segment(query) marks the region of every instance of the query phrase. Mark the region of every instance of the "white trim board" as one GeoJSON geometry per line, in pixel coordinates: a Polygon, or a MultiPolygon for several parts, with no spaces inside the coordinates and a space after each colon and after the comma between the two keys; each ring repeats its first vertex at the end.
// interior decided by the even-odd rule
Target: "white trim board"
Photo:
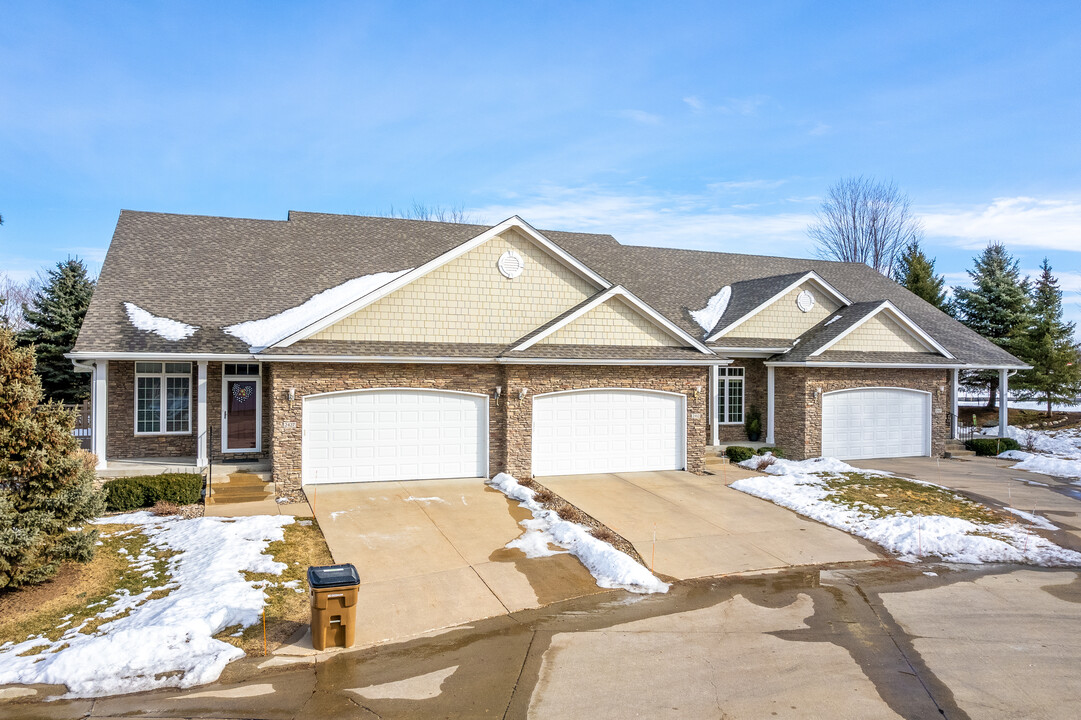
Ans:
{"type": "Polygon", "coordinates": [[[298,341],[314,335],[329,326],[472,250],[505,231],[512,228],[522,231],[544,251],[592,282],[601,289],[608,289],[613,285],[548,239],[519,217],[515,215],[469,240],[371,292],[349,303],[269,347],[288,347],[298,341]]]}
{"type": "Polygon", "coordinates": [[[812,281],[822,289],[827,294],[831,296],[843,306],[847,306],[852,304],[850,300],[815,272],[809,271],[761,304],[744,315],[707,338],[707,342],[713,342],[757,314],[783,297],[792,290],[808,281],[812,281]]]}
{"type": "Polygon", "coordinates": [[[650,307],[621,285],[616,285],[609,288],[575,311],[549,327],[515,347],[513,351],[524,351],[546,337],[575,321],[600,305],[615,297],[621,298],[635,310],[666,332],[671,337],[695,348],[704,354],[713,355],[713,351],[650,307]]]}
{"type": "Polygon", "coordinates": [[[930,351],[937,351],[946,358],[953,359],[953,355],[894,305],[886,299],[872,311],[824,345],[811,353],[809,357],[817,357],[844,338],[879,314],[886,313],[904,330],[930,351]]]}

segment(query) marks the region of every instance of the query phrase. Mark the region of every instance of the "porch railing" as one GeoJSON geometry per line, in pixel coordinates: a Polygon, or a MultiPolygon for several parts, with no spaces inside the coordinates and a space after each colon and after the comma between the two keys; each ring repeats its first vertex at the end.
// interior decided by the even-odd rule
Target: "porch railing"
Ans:
{"type": "Polygon", "coordinates": [[[955,416],[953,413],[948,413],[948,420],[951,431],[956,427],[956,431],[952,433],[952,438],[962,442],[966,442],[974,438],[977,427],[974,416],[970,414],[966,418],[965,414],[959,414],[955,416]]]}

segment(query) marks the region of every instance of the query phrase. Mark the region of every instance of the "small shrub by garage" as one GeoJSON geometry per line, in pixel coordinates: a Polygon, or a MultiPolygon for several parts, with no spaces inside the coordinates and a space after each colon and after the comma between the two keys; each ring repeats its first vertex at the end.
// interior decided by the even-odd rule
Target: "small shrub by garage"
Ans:
{"type": "Polygon", "coordinates": [[[754,450],[751,448],[743,446],[730,446],[725,449],[725,454],[731,463],[738,463],[749,459],[755,455],[754,450]]]}
{"type": "Polygon", "coordinates": [[[153,506],[159,502],[166,502],[178,505],[188,505],[199,501],[202,494],[203,479],[201,475],[185,473],[164,473],[159,475],[125,477],[109,480],[104,485],[107,509],[111,511],[126,511],[153,506]]]}
{"type": "Polygon", "coordinates": [[[756,450],[756,455],[763,455],[770,452],[774,457],[783,459],[785,457],[783,452],[780,448],[771,446],[766,446],[756,450]]]}
{"type": "Polygon", "coordinates": [[[995,456],[1002,452],[1013,450],[1019,450],[1020,446],[1018,442],[1012,438],[974,438],[965,442],[966,448],[973,451],[979,456],[995,456]]]}

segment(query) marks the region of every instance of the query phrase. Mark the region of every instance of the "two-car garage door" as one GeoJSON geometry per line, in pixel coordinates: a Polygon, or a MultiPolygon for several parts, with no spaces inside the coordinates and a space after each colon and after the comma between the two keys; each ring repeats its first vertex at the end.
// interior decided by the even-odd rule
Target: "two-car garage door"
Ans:
{"type": "Polygon", "coordinates": [[[900,388],[866,388],[825,393],[822,397],[822,456],[843,459],[924,456],[930,455],[931,435],[931,398],[930,393],[900,388]]]}

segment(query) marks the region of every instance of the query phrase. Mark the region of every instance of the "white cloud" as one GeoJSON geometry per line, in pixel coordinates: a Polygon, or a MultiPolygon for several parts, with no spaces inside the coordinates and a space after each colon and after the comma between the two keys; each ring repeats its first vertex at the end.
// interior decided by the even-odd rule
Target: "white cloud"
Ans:
{"type": "Polygon", "coordinates": [[[1081,198],[1060,200],[1040,199],[1027,197],[995,198],[990,204],[976,207],[930,208],[921,213],[926,231],[929,236],[945,238],[962,247],[970,249],[982,248],[990,241],[998,241],[1009,245],[1073,251],[1081,251],[1081,198]]]}
{"type": "Polygon", "coordinates": [[[641,110],[635,109],[627,109],[619,111],[619,116],[642,124],[653,125],[660,125],[663,119],[658,115],[641,110]]]}
{"type": "Polygon", "coordinates": [[[625,244],[645,245],[736,252],[806,256],[812,251],[805,230],[814,217],[809,212],[787,212],[768,214],[742,212],[735,206],[718,203],[714,193],[693,194],[623,193],[591,187],[572,188],[545,187],[530,195],[520,195],[511,203],[472,208],[468,212],[492,224],[517,214],[538,228],[609,233],[625,244]]]}
{"type": "Polygon", "coordinates": [[[696,96],[689,96],[684,98],[683,97],[683,101],[695,111],[700,111],[704,109],[704,104],[701,99],[696,96]]]}

